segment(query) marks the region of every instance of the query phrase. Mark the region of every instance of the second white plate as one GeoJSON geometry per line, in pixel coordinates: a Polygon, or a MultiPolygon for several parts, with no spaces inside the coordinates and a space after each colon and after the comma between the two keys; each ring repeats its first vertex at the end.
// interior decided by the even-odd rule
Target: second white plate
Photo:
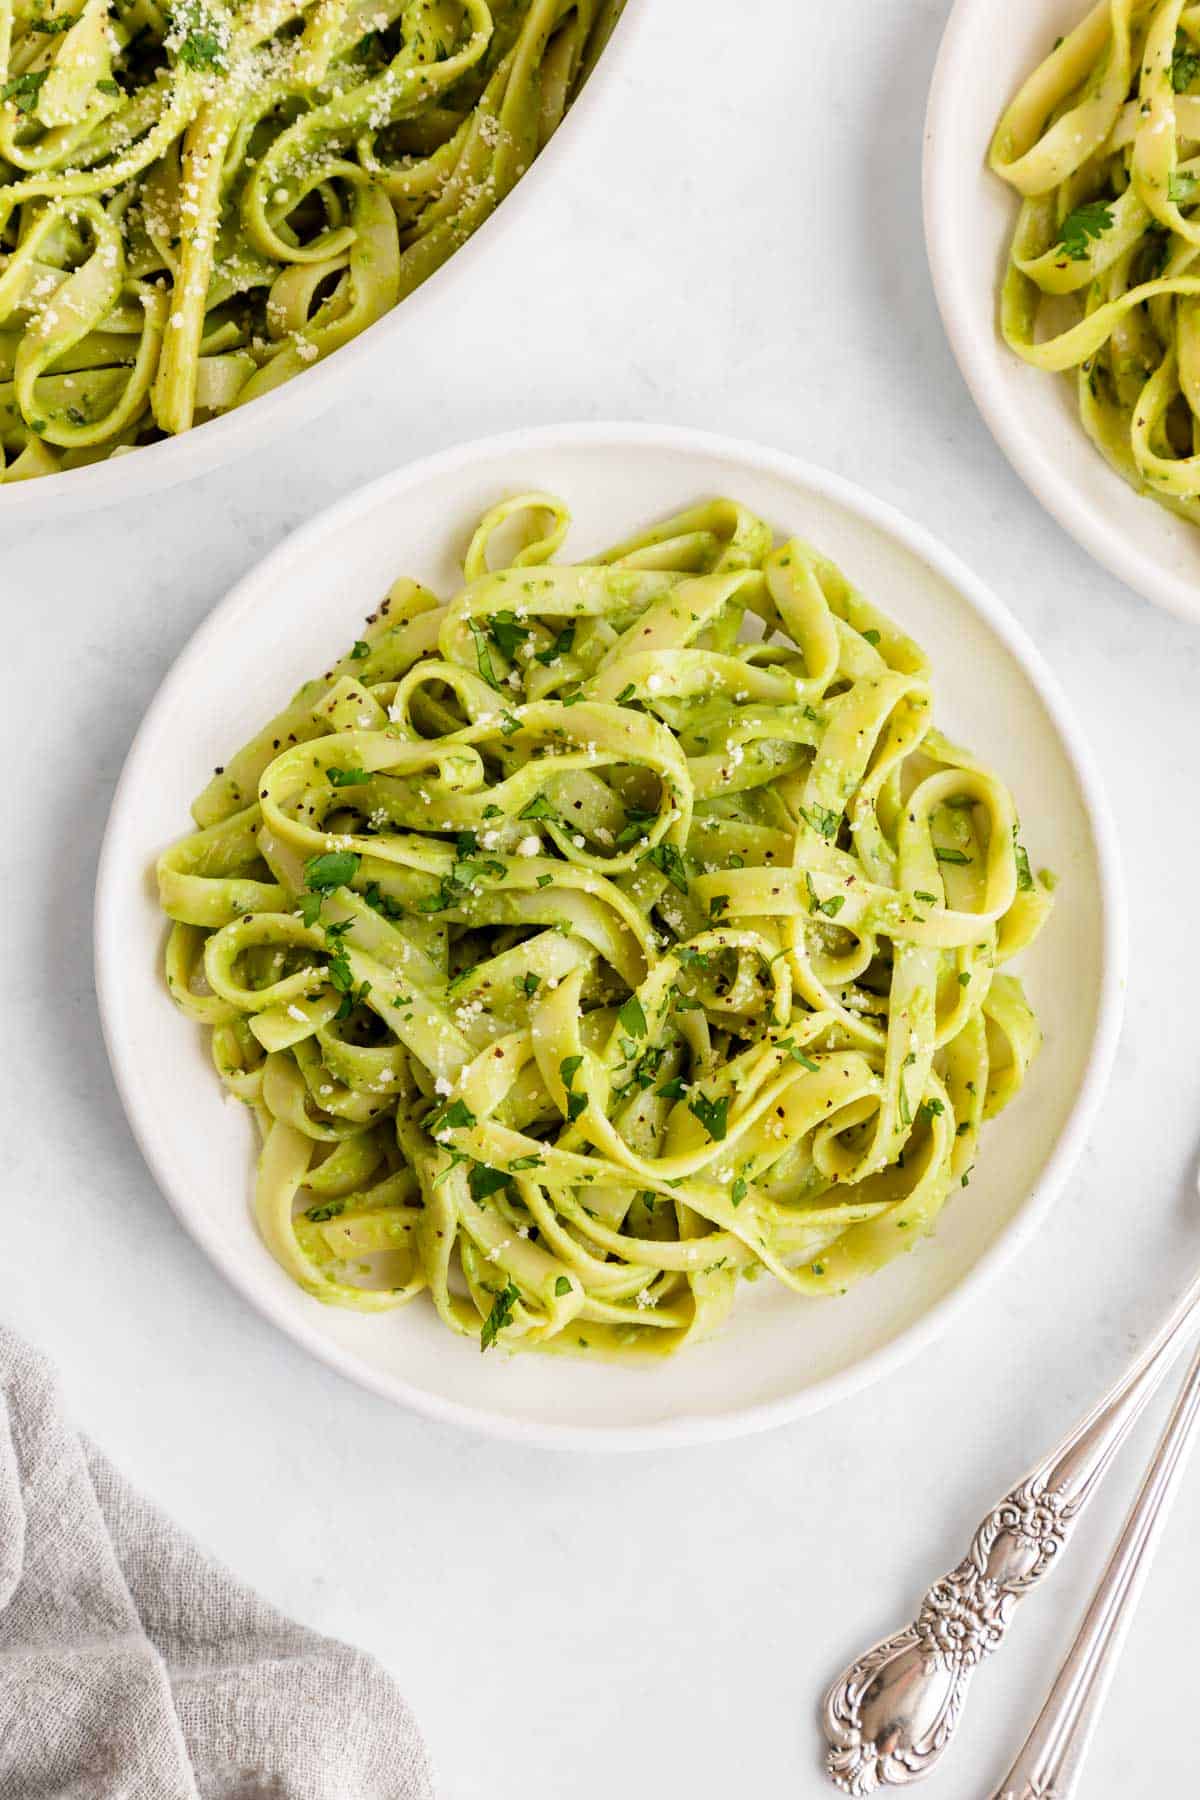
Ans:
{"type": "Polygon", "coordinates": [[[972,395],[1002,450],[1041,503],[1085,549],[1142,595],[1190,619],[1200,620],[1200,530],[1134,490],[1113,471],[1086,437],[1068,381],[1028,367],[1002,343],[997,323],[999,285],[1018,208],[1017,197],[985,165],[995,123],[1022,81],[1086,12],[1086,0],[956,0],[942,41],[926,114],[923,185],[926,242],[933,281],[951,347],[972,395]]]}
{"type": "Polygon", "coordinates": [[[96,908],[97,983],[106,1038],[120,1092],[146,1159],[179,1217],[234,1286],[303,1346],[367,1387],[433,1415],[527,1441],[619,1448],[709,1439],[761,1428],[825,1405],[884,1372],[929,1337],[1027,1237],[1063,1180],[1098,1104],[1116,1043],[1123,969],[1123,905],[1112,831],[1082,743],[1037,652],[987,589],[920,528],[845,482],[783,455],[694,432],[634,425],[551,427],[465,446],[395,473],[343,501],[279,547],[219,605],[176,662],[140,728],[119,783],[101,859],[96,908]],[[1023,961],[1031,996],[1045,1028],[1046,1046],[1020,1101],[988,1129],[973,1183],[943,1213],[935,1236],[839,1301],[802,1302],[768,1281],[745,1290],[723,1335],[662,1365],[639,1369],[532,1356],[488,1357],[447,1331],[423,1299],[380,1319],[323,1306],[292,1285],[257,1238],[251,1215],[253,1126],[241,1107],[225,1105],[204,1034],[180,1017],[167,997],[159,964],[164,929],[149,874],[160,850],[187,829],[189,803],[211,770],[349,637],[395,576],[406,572],[445,592],[462,581],[455,561],[476,518],[500,497],[528,488],[552,489],[566,497],[577,519],[566,552],[573,560],[705,495],[725,493],[821,547],[931,654],[938,724],[966,741],[1012,785],[1034,866],[1050,864],[1062,879],[1054,921],[1023,961]]]}

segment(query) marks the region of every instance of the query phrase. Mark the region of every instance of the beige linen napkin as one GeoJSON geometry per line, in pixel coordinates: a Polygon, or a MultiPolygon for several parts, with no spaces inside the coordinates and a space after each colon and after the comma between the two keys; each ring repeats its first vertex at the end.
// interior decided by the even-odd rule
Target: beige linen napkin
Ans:
{"type": "Polygon", "coordinates": [[[47,1362],[0,1326],[0,1800],[431,1800],[433,1791],[425,1748],[408,1707],[385,1672],[369,1656],[292,1623],[211,1560],[128,1484],[68,1422],[47,1362]]]}

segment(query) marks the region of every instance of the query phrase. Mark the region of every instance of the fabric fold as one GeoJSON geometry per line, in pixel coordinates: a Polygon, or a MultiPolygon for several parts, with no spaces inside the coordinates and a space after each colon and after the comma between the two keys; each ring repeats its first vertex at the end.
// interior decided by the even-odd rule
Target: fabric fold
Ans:
{"type": "Polygon", "coordinates": [[[385,1671],[371,1657],[292,1622],[211,1559],[73,1430],[49,1365],[14,1334],[0,1331],[0,1800],[433,1800],[428,1756],[410,1710],[385,1671]]]}

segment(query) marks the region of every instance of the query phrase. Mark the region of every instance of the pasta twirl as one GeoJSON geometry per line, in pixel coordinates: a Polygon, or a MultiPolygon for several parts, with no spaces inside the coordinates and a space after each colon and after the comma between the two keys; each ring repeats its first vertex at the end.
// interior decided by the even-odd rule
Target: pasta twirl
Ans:
{"type": "Polygon", "coordinates": [[[251,401],[339,348],[414,290],[473,233],[511,189],[560,122],[617,7],[587,0],[174,0],[0,0],[0,482],[35,478],[129,450],[251,401]]]}
{"type": "Polygon", "coordinates": [[[569,517],[556,497],[532,493],[497,506],[479,525],[465,557],[465,585],[449,600],[399,580],[353,645],[215,774],[193,809],[197,829],[159,860],[169,986],[182,1011],[209,1028],[220,1077],[256,1114],[263,1136],[255,1200],[262,1235],[286,1271],[319,1300],[384,1311],[427,1289],[447,1326],[482,1343],[597,1354],[676,1350],[722,1324],[742,1278],[768,1272],[800,1294],[835,1294],[913,1244],[971,1170],[982,1124],[1018,1091],[1040,1037],[1018,981],[1001,967],[1043,924],[1051,898],[1031,875],[1008,789],[934,727],[926,657],[824,557],[725,499],[702,504],[579,565],[558,561],[569,517]]]}

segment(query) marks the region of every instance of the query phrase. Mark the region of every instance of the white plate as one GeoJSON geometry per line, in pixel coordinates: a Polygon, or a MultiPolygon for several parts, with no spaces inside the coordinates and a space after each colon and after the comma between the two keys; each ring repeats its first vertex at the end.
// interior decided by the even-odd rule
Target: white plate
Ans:
{"type": "Polygon", "coordinates": [[[235,1287],[300,1343],[364,1385],[434,1416],[527,1441],[621,1448],[711,1439],[764,1427],[819,1408],[880,1375],[925,1341],[1023,1244],[1060,1186],[1084,1138],[1109,1071],[1118,1026],[1124,957],[1123,902],[1112,828],[1079,734],[1040,656],[989,591],[922,529],[842,480],[778,453],[688,431],[635,425],[550,426],[464,446],[394,473],[345,500],[281,545],[219,605],[175,663],[139,730],[117,789],[97,877],[95,957],[102,1019],[118,1087],[143,1153],[179,1217],[235,1287]],[[259,1242],[251,1218],[253,1125],[240,1107],[227,1105],[208,1056],[208,1033],[186,1023],[169,1002],[159,969],[163,927],[149,872],[158,852],[187,828],[189,803],[210,771],[350,635],[396,574],[409,573],[446,592],[460,580],[454,558],[475,519],[502,495],[544,487],[566,496],[577,520],[565,553],[575,560],[646,521],[717,492],[738,497],[784,532],[809,536],[932,654],[938,723],[964,739],[1012,783],[1034,867],[1049,863],[1061,876],[1060,903],[1049,927],[1023,961],[1047,1041],[1025,1094],[988,1130],[970,1190],[952,1199],[932,1239],[838,1301],[803,1301],[767,1281],[743,1290],[723,1335],[658,1367],[632,1369],[555,1358],[488,1356],[446,1329],[423,1299],[380,1319],[324,1306],[294,1287],[259,1242]]]}
{"type": "Polygon", "coordinates": [[[944,33],[930,92],[926,118],[923,174],[925,234],[933,281],[949,341],[971,393],[1003,452],[1043,505],[1085,549],[1142,595],[1192,620],[1200,619],[1200,531],[1134,491],[1113,471],[1085,436],[1069,382],[1029,367],[1003,344],[997,325],[998,288],[1019,203],[1014,192],[986,168],[985,159],[995,124],[1020,82],[1085,13],[1088,0],[957,0],[944,33]]]}
{"type": "Polygon", "coordinates": [[[620,72],[631,52],[649,0],[607,0],[614,22],[596,63],[557,132],[512,192],[442,267],[390,312],[322,361],[257,400],[180,435],[80,469],[0,487],[0,528],[114,504],[170,487],[230,463],[318,418],[348,390],[362,402],[361,372],[368,362],[419,362],[444,333],[439,317],[450,284],[472,282],[483,293],[494,277],[486,262],[497,248],[505,225],[514,224],[520,211],[536,204],[547,179],[568,180],[573,156],[587,153],[589,122],[619,87],[620,72]]]}

